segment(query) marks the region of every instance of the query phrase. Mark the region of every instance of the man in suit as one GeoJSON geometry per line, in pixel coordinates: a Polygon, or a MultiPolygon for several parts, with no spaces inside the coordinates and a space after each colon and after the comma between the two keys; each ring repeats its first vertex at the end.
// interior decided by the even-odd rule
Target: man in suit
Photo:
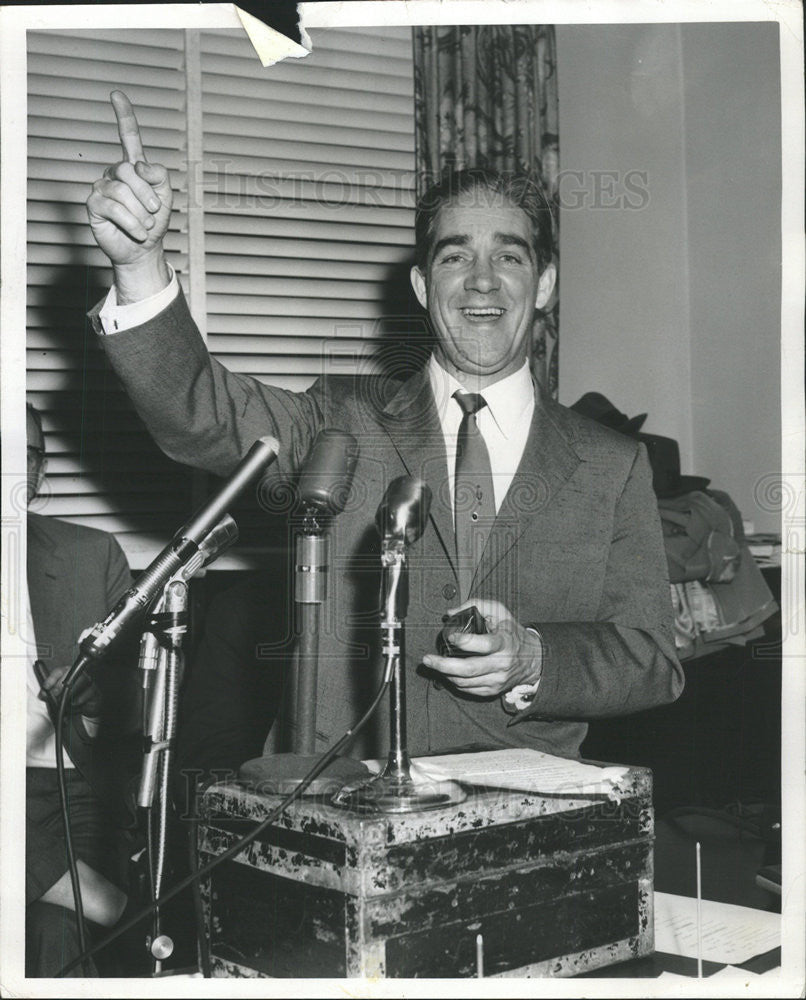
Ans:
{"type": "MultiPolygon", "coordinates": [[[[26,976],[52,976],[79,953],[72,888],[66,862],[63,826],[57,783],[55,734],[53,707],[61,692],[60,683],[78,653],[77,641],[84,630],[103,618],[132,583],[129,566],[114,536],[28,511],[27,520],[27,590],[29,611],[26,633],[30,654],[27,669],[26,870],[26,976]],[[42,685],[36,675],[34,661],[37,657],[43,671],[42,685]]],[[[136,672],[119,659],[109,658],[94,683],[76,683],[65,731],[65,770],[72,831],[77,857],[85,916],[93,924],[111,927],[123,912],[128,898],[119,886],[120,859],[116,847],[125,759],[120,736],[136,727],[139,695],[136,672]]],[[[38,411],[27,406],[28,503],[33,501],[43,482],[46,464],[44,436],[38,411]]]]}
{"type": "MultiPolygon", "coordinates": [[[[411,750],[421,753],[468,744],[530,747],[565,756],[577,756],[589,717],[628,713],[677,698],[683,678],[674,650],[668,582],[649,467],[644,448],[555,404],[530,377],[527,346],[535,310],[547,304],[556,278],[549,257],[550,209],[534,183],[477,170],[454,175],[428,193],[418,206],[412,285],[432,324],[437,345],[426,367],[402,383],[375,377],[323,377],[304,393],[290,393],[232,373],[209,357],[161,248],[172,205],[166,169],[146,162],[134,113],[124,94],[112,94],[125,158],[96,183],[87,205],[95,238],[113,263],[116,286],[92,318],[110,358],[153,436],[171,457],[225,475],[256,439],[269,431],[281,444],[273,475],[293,475],[318,431],[330,425],[354,433],[361,447],[352,500],[334,525],[332,572],[339,579],[321,633],[317,739],[322,748],[339,737],[370,699],[379,677],[380,647],[378,621],[379,543],[372,519],[390,481],[405,473],[428,483],[434,495],[427,530],[410,552],[410,603],[407,621],[408,727],[411,750]],[[489,634],[456,638],[455,646],[467,656],[447,655],[436,646],[442,615],[474,603],[487,620],[489,634]]],[[[355,755],[384,753],[388,730],[383,705],[372,730],[361,734],[351,749],[355,755]]]]}

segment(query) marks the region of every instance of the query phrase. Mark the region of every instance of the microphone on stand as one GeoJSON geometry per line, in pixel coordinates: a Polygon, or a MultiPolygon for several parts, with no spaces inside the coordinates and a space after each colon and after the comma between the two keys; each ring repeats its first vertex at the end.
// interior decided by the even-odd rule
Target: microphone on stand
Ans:
{"type": "MultiPolygon", "coordinates": [[[[291,678],[294,708],[292,715],[293,752],[270,755],[244,762],[239,771],[239,779],[258,785],[262,791],[285,793],[296,787],[316,761],[316,718],[320,617],[320,609],[327,599],[327,575],[329,563],[329,537],[327,529],[331,520],[343,511],[348,499],[359,451],[357,441],[352,435],[338,429],[325,429],[318,433],[299,476],[298,491],[303,513],[300,531],[297,536],[295,563],[295,597],[298,637],[296,663],[296,676],[291,678]]],[[[318,795],[370,774],[364,765],[349,758],[337,758],[306,788],[305,795],[318,795]]]]}
{"type": "Polygon", "coordinates": [[[408,613],[408,577],[405,557],[407,546],[419,540],[425,529],[432,500],[432,492],[426,484],[409,477],[399,477],[390,484],[376,513],[376,526],[381,538],[382,587],[381,600],[384,622],[403,621],[408,613]]]}
{"type": "MultiPolygon", "coordinates": [[[[142,676],[144,757],[137,801],[138,807],[147,808],[152,804],[156,782],[159,757],[165,746],[163,739],[165,728],[166,647],[157,636],[161,631],[159,620],[163,612],[181,610],[177,607],[167,607],[171,600],[176,604],[182,590],[175,590],[171,596],[172,585],[187,583],[202,569],[214,561],[239,538],[237,524],[229,514],[225,514],[200,543],[197,553],[175,575],[171,583],[158,598],[154,614],[150,618],[150,627],[143,632],[140,643],[139,666],[142,676]]],[[[163,643],[168,638],[163,633],[163,643]]],[[[186,613],[186,606],[180,609],[186,613]]]]}
{"type": "Polygon", "coordinates": [[[333,799],[334,804],[366,813],[406,813],[456,804],[466,799],[466,794],[457,783],[450,781],[414,782],[407,744],[406,717],[405,635],[404,623],[408,610],[408,547],[419,539],[425,530],[432,497],[429,486],[405,475],[391,482],[376,513],[376,525],[381,536],[382,589],[381,593],[382,615],[381,625],[387,675],[391,677],[390,746],[386,766],[382,773],[365,782],[345,787],[333,799]]]}
{"type": "Polygon", "coordinates": [[[256,441],[218,492],[204,504],[180,530],[114,607],[104,621],[97,623],[80,645],[80,653],[64,680],[64,687],[70,687],[80,672],[90,663],[102,657],[119,638],[128,632],[160,594],[168,580],[194,558],[207,537],[226,513],[227,509],[277,455],[279,444],[275,438],[266,435],[256,441]]]}
{"type": "Polygon", "coordinates": [[[391,481],[377,510],[375,521],[384,549],[410,545],[419,540],[425,530],[432,500],[432,492],[426,484],[409,476],[403,476],[391,481]]]}
{"type": "Polygon", "coordinates": [[[329,563],[329,537],[326,526],[329,520],[343,511],[348,499],[359,451],[356,439],[348,433],[334,429],[324,429],[317,436],[300,475],[298,490],[303,509],[303,520],[296,544],[295,573],[295,602],[297,606],[299,634],[293,734],[293,749],[296,754],[309,755],[315,753],[315,738],[320,612],[320,608],[327,598],[327,578],[329,563]]]}

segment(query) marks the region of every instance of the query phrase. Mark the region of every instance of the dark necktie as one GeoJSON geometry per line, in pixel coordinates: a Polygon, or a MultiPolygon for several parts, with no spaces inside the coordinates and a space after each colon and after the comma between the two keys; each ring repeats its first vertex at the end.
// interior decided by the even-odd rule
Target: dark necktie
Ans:
{"type": "Polygon", "coordinates": [[[462,601],[468,598],[475,573],[495,518],[495,503],[493,481],[488,450],[477,424],[476,413],[488,404],[481,394],[457,392],[453,395],[464,412],[458,434],[454,486],[454,499],[457,563],[462,601]]]}

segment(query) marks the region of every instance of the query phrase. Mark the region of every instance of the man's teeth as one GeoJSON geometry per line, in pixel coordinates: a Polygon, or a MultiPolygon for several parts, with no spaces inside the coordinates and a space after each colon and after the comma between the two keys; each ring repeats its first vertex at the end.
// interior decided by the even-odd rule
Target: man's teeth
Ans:
{"type": "Polygon", "coordinates": [[[502,308],[492,307],[477,308],[467,307],[461,310],[465,315],[481,317],[499,317],[503,315],[506,310],[502,308]]]}

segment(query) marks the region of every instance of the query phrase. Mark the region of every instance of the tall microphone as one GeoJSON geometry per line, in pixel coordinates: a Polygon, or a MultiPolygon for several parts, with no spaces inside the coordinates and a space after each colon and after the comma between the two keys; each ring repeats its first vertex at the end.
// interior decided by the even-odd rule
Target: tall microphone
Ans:
{"type": "Polygon", "coordinates": [[[299,495],[303,504],[324,514],[335,515],[343,511],[347,501],[359,453],[357,441],[353,435],[337,429],[323,429],[317,436],[306,459],[299,478],[299,495]]]}
{"type": "Polygon", "coordinates": [[[342,512],[348,499],[359,451],[357,441],[352,435],[338,429],[326,429],[319,432],[311,448],[299,477],[298,492],[303,508],[303,522],[296,548],[295,599],[298,604],[322,604],[326,598],[326,586],[329,557],[329,542],[323,521],[342,512]]]}
{"type": "MultiPolygon", "coordinates": [[[[293,709],[286,703],[285,711],[293,730],[292,752],[269,755],[247,761],[239,768],[239,779],[255,784],[262,790],[285,794],[298,785],[316,761],[316,724],[320,606],[326,602],[329,555],[328,521],[343,511],[348,499],[359,451],[356,439],[344,431],[326,428],[317,435],[306,458],[298,479],[298,495],[302,508],[302,521],[296,537],[295,558],[295,591],[297,640],[296,671],[293,709]]],[[[369,772],[365,765],[349,758],[336,757],[307,788],[306,794],[317,795],[368,776],[369,772]]]]}
{"type": "Polygon", "coordinates": [[[329,539],[324,522],[343,511],[348,499],[359,451],[356,439],[350,434],[338,429],[323,429],[316,437],[300,474],[298,488],[304,512],[301,530],[297,537],[295,559],[295,600],[298,610],[298,628],[299,632],[293,734],[293,749],[296,754],[309,755],[315,753],[316,711],[320,620],[319,609],[327,598],[327,576],[329,560],[329,539]]]}
{"type": "Polygon", "coordinates": [[[80,646],[80,654],[65,678],[64,687],[70,687],[79,673],[91,662],[105,654],[111,645],[127,632],[158,596],[169,579],[196,556],[213,528],[219,524],[229,507],[238,497],[277,456],[279,445],[275,438],[266,435],[256,441],[217,493],[200,507],[187,524],[180,529],[169,543],[114,607],[105,620],[95,625],[80,646]]]}

